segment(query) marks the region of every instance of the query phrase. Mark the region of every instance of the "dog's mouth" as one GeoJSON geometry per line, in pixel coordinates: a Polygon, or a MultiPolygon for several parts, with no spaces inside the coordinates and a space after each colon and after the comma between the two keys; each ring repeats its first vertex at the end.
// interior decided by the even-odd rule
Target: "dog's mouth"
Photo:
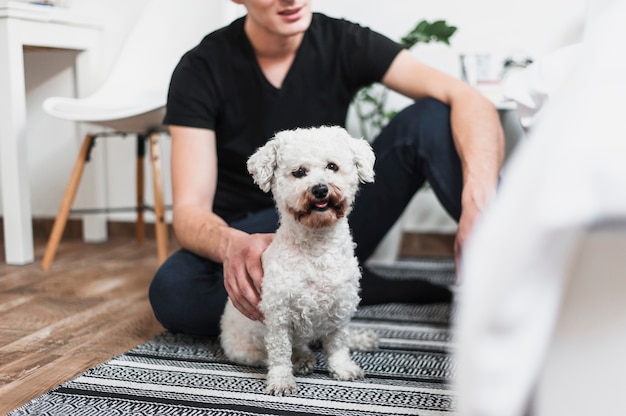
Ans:
{"type": "Polygon", "coordinates": [[[294,207],[289,210],[296,220],[302,224],[310,228],[317,228],[329,226],[333,224],[339,219],[344,217],[349,209],[349,202],[337,186],[330,186],[330,191],[323,197],[316,197],[310,192],[305,193],[294,207]]]}
{"type": "Polygon", "coordinates": [[[327,198],[323,200],[313,201],[311,208],[312,210],[316,211],[323,212],[331,208],[330,202],[327,198]]]}

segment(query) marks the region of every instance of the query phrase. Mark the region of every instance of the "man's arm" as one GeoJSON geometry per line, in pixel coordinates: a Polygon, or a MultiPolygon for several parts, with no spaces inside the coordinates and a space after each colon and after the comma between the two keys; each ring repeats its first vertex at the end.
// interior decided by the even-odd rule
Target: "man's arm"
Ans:
{"type": "Polygon", "coordinates": [[[504,153],[504,136],[497,111],[493,105],[484,96],[464,82],[423,64],[416,60],[408,51],[404,50],[395,58],[382,81],[387,87],[411,98],[433,97],[449,105],[451,109],[451,126],[456,148],[462,163],[464,185],[462,197],[462,212],[459,224],[455,246],[457,261],[462,246],[485,204],[496,188],[504,153]]]}
{"type": "Polygon", "coordinates": [[[176,236],[182,247],[199,255],[224,264],[224,281],[226,289],[232,301],[239,310],[251,319],[257,320],[262,316],[257,308],[263,272],[260,257],[273,238],[271,234],[248,234],[242,231],[229,227],[223,219],[212,211],[217,181],[217,158],[215,132],[211,130],[177,126],[169,126],[172,139],[171,164],[173,196],[173,225],[176,236]]]}

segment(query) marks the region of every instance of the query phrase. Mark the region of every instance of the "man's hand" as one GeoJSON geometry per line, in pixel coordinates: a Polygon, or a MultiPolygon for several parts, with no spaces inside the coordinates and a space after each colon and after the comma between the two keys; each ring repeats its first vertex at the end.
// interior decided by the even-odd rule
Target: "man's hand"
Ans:
{"type": "Polygon", "coordinates": [[[458,225],[454,248],[455,256],[455,262],[458,271],[460,265],[462,250],[464,245],[482,213],[485,206],[495,192],[495,185],[493,186],[487,186],[485,191],[485,186],[477,187],[466,186],[463,191],[462,200],[462,213],[458,225]]]}
{"type": "Polygon", "coordinates": [[[460,218],[458,225],[454,246],[455,263],[458,271],[460,265],[460,261],[463,247],[474,224],[478,215],[478,211],[474,209],[472,213],[469,213],[469,210],[464,210],[460,218]]]}
{"type": "Polygon", "coordinates": [[[263,317],[258,307],[260,299],[263,270],[261,260],[261,256],[273,239],[274,234],[252,234],[238,233],[229,243],[223,263],[224,271],[224,284],[230,298],[236,308],[249,319],[262,321],[263,317]]]}

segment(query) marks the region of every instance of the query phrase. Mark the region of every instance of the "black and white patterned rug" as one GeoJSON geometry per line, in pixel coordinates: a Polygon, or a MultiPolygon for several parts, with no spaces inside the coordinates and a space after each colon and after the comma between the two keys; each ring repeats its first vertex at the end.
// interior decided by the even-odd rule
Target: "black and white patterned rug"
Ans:
{"type": "MultiPolygon", "coordinates": [[[[454,411],[455,396],[450,386],[454,366],[449,328],[451,311],[449,304],[415,305],[390,304],[361,307],[352,322],[353,328],[374,330],[380,336],[380,348],[374,352],[354,352],[353,357],[364,369],[366,376],[364,380],[349,382],[338,381],[329,376],[323,357],[318,352],[318,364],[313,374],[297,378],[298,390],[296,394],[284,397],[277,397],[265,394],[263,369],[233,365],[226,360],[216,339],[192,337],[164,332],[152,340],[106,363],[91,369],[75,379],[15,410],[8,415],[187,415],[333,415],[361,416],[374,415],[451,415],[454,411]]],[[[393,266],[394,271],[382,266],[379,272],[388,272],[402,278],[422,276],[429,270],[412,264],[405,267],[393,266]]],[[[431,278],[439,283],[449,284],[454,274],[444,274],[442,264],[433,264],[431,278]]]]}

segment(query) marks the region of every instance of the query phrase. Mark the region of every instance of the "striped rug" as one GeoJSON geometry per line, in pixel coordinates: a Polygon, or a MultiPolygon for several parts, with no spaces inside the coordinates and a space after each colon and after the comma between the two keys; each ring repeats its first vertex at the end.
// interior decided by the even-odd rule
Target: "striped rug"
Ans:
{"type": "MultiPolygon", "coordinates": [[[[353,356],[367,374],[364,380],[345,382],[338,381],[329,376],[322,354],[318,351],[318,365],[313,374],[297,378],[298,392],[285,398],[264,394],[264,373],[262,369],[233,365],[226,360],[216,339],[195,337],[165,332],[148,342],[106,363],[93,368],[75,379],[15,410],[10,415],[229,415],[345,415],[349,416],[386,415],[453,415],[455,399],[449,384],[454,366],[449,329],[451,310],[448,304],[417,305],[389,304],[361,307],[352,322],[352,328],[373,330],[380,336],[380,348],[374,352],[354,352],[353,356]]],[[[426,277],[441,283],[449,283],[453,278],[449,263],[434,262],[417,267],[415,263],[378,268],[381,274],[390,273],[400,278],[426,277]]]]}

